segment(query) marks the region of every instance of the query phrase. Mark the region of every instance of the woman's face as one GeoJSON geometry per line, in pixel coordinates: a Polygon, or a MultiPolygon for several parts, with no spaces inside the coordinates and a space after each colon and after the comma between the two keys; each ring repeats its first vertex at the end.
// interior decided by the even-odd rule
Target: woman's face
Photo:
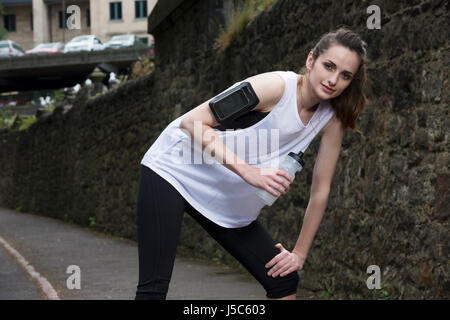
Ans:
{"type": "Polygon", "coordinates": [[[308,55],[306,64],[308,69],[310,70],[309,81],[314,94],[321,100],[326,100],[334,98],[340,95],[347,87],[351,82],[359,67],[359,58],[356,53],[341,45],[333,45],[319,56],[313,66],[312,50],[308,55]]]}

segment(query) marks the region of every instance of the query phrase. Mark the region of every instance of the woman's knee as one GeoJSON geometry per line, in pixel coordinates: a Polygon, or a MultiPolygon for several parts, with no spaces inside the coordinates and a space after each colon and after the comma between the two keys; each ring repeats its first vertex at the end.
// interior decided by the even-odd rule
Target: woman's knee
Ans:
{"type": "Polygon", "coordinates": [[[272,278],[265,287],[266,293],[267,298],[277,299],[285,297],[296,293],[299,281],[299,277],[297,271],[295,271],[283,277],[279,276],[273,278],[269,276],[267,277],[272,278]]]}

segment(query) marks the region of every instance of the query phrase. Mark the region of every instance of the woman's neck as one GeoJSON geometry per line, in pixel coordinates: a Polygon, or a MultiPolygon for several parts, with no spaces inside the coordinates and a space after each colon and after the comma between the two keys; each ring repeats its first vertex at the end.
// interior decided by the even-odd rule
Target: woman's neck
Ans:
{"type": "Polygon", "coordinates": [[[306,80],[306,77],[300,74],[297,83],[297,98],[298,96],[297,106],[299,111],[304,110],[307,112],[314,112],[317,108],[320,102],[320,98],[316,96],[306,80]],[[302,77],[303,79],[299,78],[302,77]]]}

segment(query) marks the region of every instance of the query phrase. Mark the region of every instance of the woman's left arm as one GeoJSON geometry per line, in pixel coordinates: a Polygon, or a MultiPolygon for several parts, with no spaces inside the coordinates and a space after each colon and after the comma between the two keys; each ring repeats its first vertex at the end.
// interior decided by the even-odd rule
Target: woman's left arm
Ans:
{"type": "Polygon", "coordinates": [[[266,264],[266,268],[271,268],[267,275],[275,277],[279,275],[284,276],[294,271],[301,269],[305,261],[314,238],[320,224],[327,205],[330,188],[339,155],[344,134],[344,130],[340,121],[334,116],[324,129],[317,157],[313,171],[313,175],[309,202],[305,214],[301,231],[294,249],[290,252],[279,243],[276,246],[281,252],[266,264]]]}

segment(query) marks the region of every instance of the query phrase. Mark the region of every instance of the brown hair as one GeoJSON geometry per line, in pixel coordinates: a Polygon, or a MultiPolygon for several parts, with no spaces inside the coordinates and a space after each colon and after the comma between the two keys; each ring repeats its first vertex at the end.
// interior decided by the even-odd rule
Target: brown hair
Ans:
{"type": "MultiPolygon", "coordinates": [[[[368,61],[366,49],[367,43],[361,39],[358,34],[344,27],[335,31],[324,34],[312,50],[312,56],[315,62],[320,55],[334,45],[341,45],[357,53],[360,59],[360,65],[349,86],[338,96],[330,100],[330,104],[335,112],[337,118],[342,122],[344,129],[350,128],[355,131],[360,132],[359,130],[355,130],[357,119],[364,109],[367,102],[363,89],[366,81],[366,64],[368,61]]],[[[307,72],[305,66],[298,72],[303,75],[307,72]]]]}

